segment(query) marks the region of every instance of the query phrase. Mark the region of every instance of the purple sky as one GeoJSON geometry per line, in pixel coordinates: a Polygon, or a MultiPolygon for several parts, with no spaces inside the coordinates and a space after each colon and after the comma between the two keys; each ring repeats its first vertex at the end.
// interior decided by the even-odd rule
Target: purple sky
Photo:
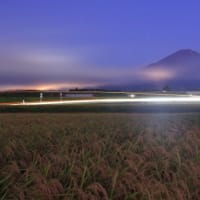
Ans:
{"type": "Polygon", "coordinates": [[[57,0],[7,0],[1,2],[0,9],[0,89],[19,88],[34,88],[39,89],[63,87],[75,87],[102,86],[107,84],[124,83],[138,77],[138,69],[163,57],[179,49],[186,48],[190,48],[200,52],[199,38],[200,34],[200,13],[199,15],[200,2],[193,0],[189,1],[173,0],[163,1],[155,0],[151,1],[143,0],[129,0],[125,1],[119,0],[57,0]]]}

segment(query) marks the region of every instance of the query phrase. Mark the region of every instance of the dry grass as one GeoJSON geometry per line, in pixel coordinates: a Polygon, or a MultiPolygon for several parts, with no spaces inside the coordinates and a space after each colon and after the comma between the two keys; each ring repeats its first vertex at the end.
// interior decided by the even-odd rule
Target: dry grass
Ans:
{"type": "Polygon", "coordinates": [[[150,199],[154,200],[165,199],[199,199],[200,195],[200,114],[120,114],[113,114],[0,114],[0,199],[40,199],[44,200],[69,199],[100,199],[104,200],[119,199],[139,199],[143,200],[150,199]]]}

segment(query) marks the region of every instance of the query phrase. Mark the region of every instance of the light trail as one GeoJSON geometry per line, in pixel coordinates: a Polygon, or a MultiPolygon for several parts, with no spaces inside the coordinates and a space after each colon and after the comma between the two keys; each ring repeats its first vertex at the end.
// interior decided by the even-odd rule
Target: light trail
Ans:
{"type": "Polygon", "coordinates": [[[80,100],[72,100],[54,101],[35,102],[16,103],[12,103],[7,105],[17,106],[21,106],[21,105],[25,106],[44,105],[64,105],[62,104],[68,105],[85,104],[89,104],[108,103],[164,103],[171,103],[169,104],[178,103],[199,103],[200,105],[200,96],[190,96],[186,97],[157,97],[129,98],[118,98],[102,99],[98,99],[80,100]]]}

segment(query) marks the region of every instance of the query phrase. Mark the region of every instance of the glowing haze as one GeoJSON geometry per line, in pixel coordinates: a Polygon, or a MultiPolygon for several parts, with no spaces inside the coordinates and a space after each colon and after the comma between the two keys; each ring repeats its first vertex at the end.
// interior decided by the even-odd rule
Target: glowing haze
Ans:
{"type": "Polygon", "coordinates": [[[181,2],[181,8],[179,0],[167,1],[163,2],[159,1],[120,1],[116,0],[106,1],[78,0],[76,1],[30,0],[1,1],[0,14],[0,90],[11,89],[52,89],[82,87],[103,87],[107,85],[116,85],[142,82],[148,80],[161,81],[170,79],[180,75],[174,70],[163,68],[145,69],[145,66],[161,58],[178,49],[189,47],[196,50],[200,49],[198,44],[200,32],[199,24],[199,9],[200,3],[197,1],[192,3],[189,1],[181,2]]]}

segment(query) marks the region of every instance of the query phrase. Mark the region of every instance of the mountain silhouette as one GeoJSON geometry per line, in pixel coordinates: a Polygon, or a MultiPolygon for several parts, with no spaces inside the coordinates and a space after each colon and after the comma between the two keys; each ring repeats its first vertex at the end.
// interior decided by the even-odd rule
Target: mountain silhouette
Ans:
{"type": "Polygon", "coordinates": [[[163,58],[157,62],[147,65],[132,74],[132,76],[128,78],[126,83],[106,85],[105,88],[113,89],[128,90],[139,90],[137,91],[146,90],[162,90],[167,87],[171,90],[179,90],[183,91],[190,90],[200,90],[200,53],[190,49],[181,49],[163,58]]]}
{"type": "Polygon", "coordinates": [[[174,67],[178,68],[185,67],[189,68],[198,67],[200,68],[200,53],[197,52],[193,50],[189,49],[182,49],[166,57],[155,63],[153,63],[147,66],[147,67],[151,68],[156,67],[163,67],[174,68],[174,67]]]}

